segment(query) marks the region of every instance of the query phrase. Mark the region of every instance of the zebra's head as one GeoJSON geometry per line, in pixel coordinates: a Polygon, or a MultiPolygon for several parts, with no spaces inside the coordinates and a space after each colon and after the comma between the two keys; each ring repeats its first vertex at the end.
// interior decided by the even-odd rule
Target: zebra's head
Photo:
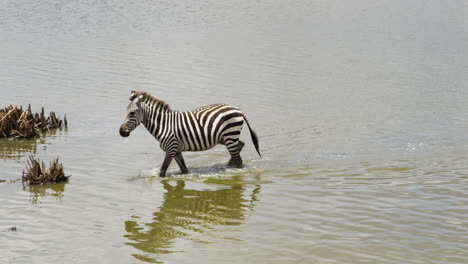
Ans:
{"type": "Polygon", "coordinates": [[[134,130],[142,121],[142,117],[143,115],[141,105],[142,100],[144,96],[136,91],[132,91],[129,99],[131,101],[127,108],[127,115],[125,119],[120,128],[119,132],[122,137],[127,137],[131,134],[129,133],[134,130]]]}

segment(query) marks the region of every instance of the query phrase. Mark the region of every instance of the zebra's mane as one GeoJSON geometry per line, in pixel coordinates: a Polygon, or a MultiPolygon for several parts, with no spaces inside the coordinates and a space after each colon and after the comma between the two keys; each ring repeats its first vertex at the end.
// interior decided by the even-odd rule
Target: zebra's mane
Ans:
{"type": "Polygon", "coordinates": [[[130,101],[132,101],[137,97],[143,96],[142,97],[142,101],[145,102],[153,102],[156,104],[161,105],[163,110],[170,111],[172,111],[171,107],[164,101],[157,98],[146,92],[142,91],[135,91],[135,90],[131,92],[130,101]]]}

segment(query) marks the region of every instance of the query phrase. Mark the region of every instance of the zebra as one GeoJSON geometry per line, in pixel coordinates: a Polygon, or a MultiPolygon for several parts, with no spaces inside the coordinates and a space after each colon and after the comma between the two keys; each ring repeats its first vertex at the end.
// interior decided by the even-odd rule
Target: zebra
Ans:
{"type": "Polygon", "coordinates": [[[142,123],[146,128],[160,143],[160,147],[165,153],[165,157],[159,173],[159,177],[165,177],[167,169],[174,158],[180,168],[182,174],[189,173],[181,152],[188,151],[201,151],[210,149],[218,144],[225,145],[231,156],[227,167],[241,168],[243,163],[240,153],[245,144],[239,140],[244,120],[249,129],[253,143],[258,154],[261,157],[258,144],[258,138],[255,132],[251,128],[246,116],[240,111],[238,107],[226,104],[214,104],[206,106],[190,111],[173,111],[167,103],[154,97],[148,93],[135,90],[131,92],[129,100],[131,101],[127,108],[127,115],[120,127],[119,132],[122,137],[128,137],[135,128],[142,123]]]}

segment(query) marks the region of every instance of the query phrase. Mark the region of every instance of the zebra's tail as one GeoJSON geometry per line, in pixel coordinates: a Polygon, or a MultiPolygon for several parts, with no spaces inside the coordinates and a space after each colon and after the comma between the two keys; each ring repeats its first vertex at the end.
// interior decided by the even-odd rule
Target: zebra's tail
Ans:
{"type": "Polygon", "coordinates": [[[256,134],[252,129],[245,115],[243,115],[243,117],[249,129],[251,137],[252,140],[256,150],[260,157],[261,157],[260,150],[259,152],[258,138],[256,134]]]}

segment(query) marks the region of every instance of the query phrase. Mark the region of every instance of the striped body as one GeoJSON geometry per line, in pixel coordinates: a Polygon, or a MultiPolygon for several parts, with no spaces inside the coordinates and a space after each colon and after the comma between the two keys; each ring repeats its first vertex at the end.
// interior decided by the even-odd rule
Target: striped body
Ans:
{"type": "Polygon", "coordinates": [[[142,122],[147,129],[160,143],[161,149],[166,152],[166,158],[161,169],[161,176],[165,176],[166,161],[175,158],[181,168],[182,172],[187,172],[181,152],[188,151],[202,151],[212,148],[218,144],[225,145],[231,155],[230,165],[237,167],[242,167],[242,160],[239,154],[245,144],[239,140],[243,124],[245,119],[250,131],[252,139],[259,155],[258,146],[258,140],[255,133],[250,128],[250,126],[245,116],[237,107],[225,104],[215,104],[199,108],[192,111],[172,111],[168,104],[163,101],[159,100],[144,92],[140,92],[132,91],[130,98],[131,102],[127,110],[127,117],[120,130],[121,136],[126,136],[142,122]]]}
{"type": "Polygon", "coordinates": [[[174,151],[178,152],[187,151],[201,151],[213,148],[216,144],[232,145],[238,141],[244,120],[242,112],[236,107],[223,104],[216,104],[204,107],[191,111],[179,112],[181,111],[159,112],[150,110],[155,106],[150,103],[147,106],[146,116],[144,124],[147,129],[160,143],[161,149],[165,151],[174,151]]]}

